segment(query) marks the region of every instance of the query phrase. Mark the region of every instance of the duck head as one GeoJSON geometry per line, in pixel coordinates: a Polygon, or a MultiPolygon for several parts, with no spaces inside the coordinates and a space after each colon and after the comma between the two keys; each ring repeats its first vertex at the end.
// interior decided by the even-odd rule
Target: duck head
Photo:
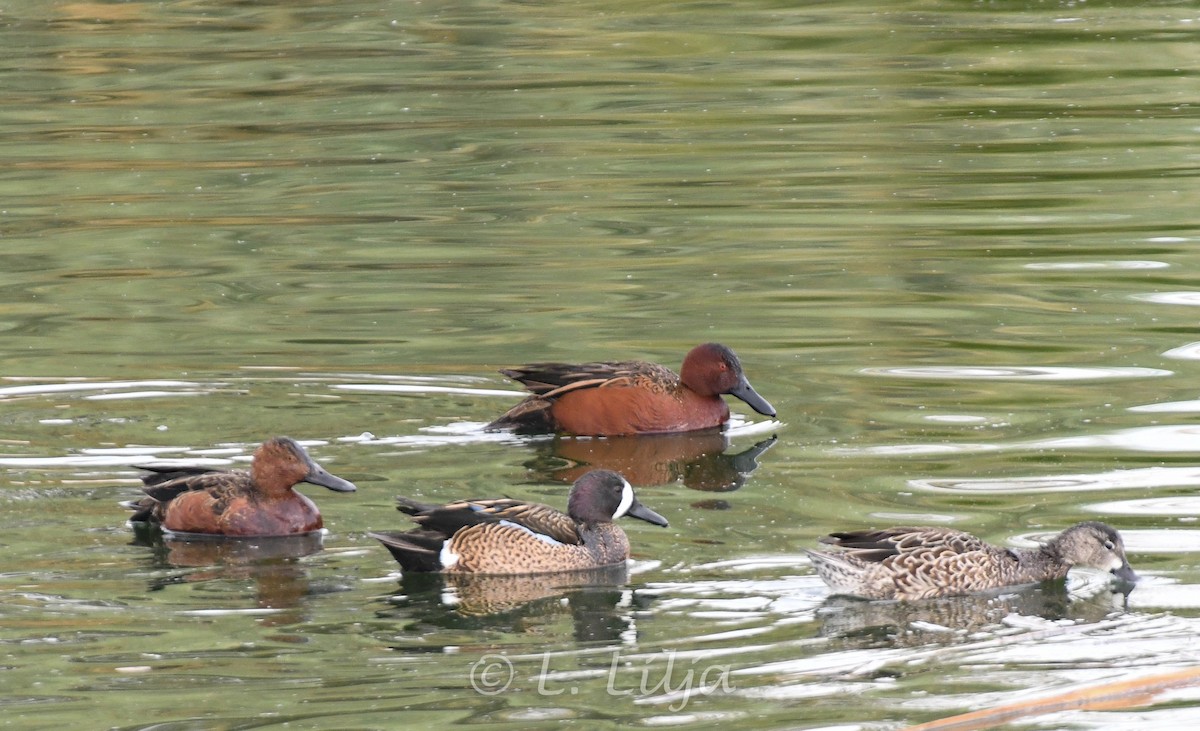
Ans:
{"type": "Polygon", "coordinates": [[[356,487],[353,483],[331,474],[314,461],[303,447],[293,439],[281,436],[270,439],[259,446],[254,455],[251,466],[252,479],[266,494],[281,494],[289,490],[296,484],[304,482],[325,487],[337,492],[356,492],[356,487]]]}
{"type": "Polygon", "coordinates": [[[568,501],[568,514],[580,524],[612,522],[624,516],[637,518],[656,525],[666,527],[669,523],[664,517],[643,505],[637,500],[632,487],[620,474],[609,470],[592,470],[582,476],[574,483],[568,501]]]}
{"type": "Polygon", "coordinates": [[[1138,580],[1138,576],[1131,567],[1126,556],[1122,538],[1116,530],[1104,523],[1089,521],[1073,526],[1064,531],[1054,542],[1062,559],[1069,564],[1094,568],[1107,571],[1123,582],[1134,583],[1138,580]]]}
{"type": "Polygon", "coordinates": [[[680,377],[683,384],[693,391],[703,396],[726,394],[732,395],[742,400],[758,413],[772,417],[776,416],[775,408],[754,390],[744,373],[740,361],[734,352],[727,347],[716,343],[706,343],[694,347],[686,356],[680,369],[680,377]]]}

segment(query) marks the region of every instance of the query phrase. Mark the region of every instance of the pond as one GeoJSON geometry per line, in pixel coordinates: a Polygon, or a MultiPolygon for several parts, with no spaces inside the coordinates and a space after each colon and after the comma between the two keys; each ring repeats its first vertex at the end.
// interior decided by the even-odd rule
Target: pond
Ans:
{"type": "Polygon", "coordinates": [[[1200,250],[1194,4],[1173,2],[774,2],[639,4],[625,2],[10,2],[0,9],[0,160],[0,499],[6,522],[0,572],[0,726],[25,729],[497,728],[898,729],[974,712],[961,728],[1114,729],[1193,727],[1200,718],[1200,421],[1200,250]],[[466,582],[407,576],[368,532],[407,528],[396,495],[432,502],[505,495],[564,507],[569,483],[590,465],[617,466],[670,527],[625,520],[634,558],[615,575],[466,582]],[[1095,571],[1075,571],[1064,586],[902,605],[831,598],[803,552],[830,531],[913,524],[955,526],[1007,547],[1029,546],[1080,520],[1102,520],[1121,530],[1141,582],[1126,596],[1095,571]],[[484,431],[521,393],[498,369],[535,361],[651,360],[676,369],[689,347],[710,340],[730,345],[778,416],[771,420],[728,398],[735,417],[725,434],[602,440],[550,439],[484,431]],[[178,546],[135,536],[119,503],[140,496],[139,465],[170,459],[244,467],[258,442],[283,433],[300,440],[323,466],[358,485],[354,495],[301,486],[322,510],[327,532],[317,546],[178,546]]]}

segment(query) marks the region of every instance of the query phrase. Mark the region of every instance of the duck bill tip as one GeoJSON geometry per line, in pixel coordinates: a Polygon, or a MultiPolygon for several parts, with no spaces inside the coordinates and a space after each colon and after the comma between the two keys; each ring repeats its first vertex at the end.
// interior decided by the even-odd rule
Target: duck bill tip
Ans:
{"type": "Polygon", "coordinates": [[[729,393],[743,401],[755,411],[763,415],[771,417],[775,417],[777,413],[774,407],[760,395],[754,389],[747,380],[744,379],[729,393]]]}
{"type": "Polygon", "coordinates": [[[632,517],[663,527],[668,527],[668,520],[656,512],[639,503],[635,503],[625,515],[632,517]]]}
{"type": "Polygon", "coordinates": [[[1140,576],[1127,564],[1112,571],[1112,574],[1121,581],[1130,584],[1135,584],[1140,580],[1140,576]]]}
{"type": "Polygon", "coordinates": [[[304,480],[308,483],[324,487],[333,491],[343,493],[352,493],[357,491],[356,485],[349,481],[326,472],[322,472],[317,474],[311,474],[304,480]]]}

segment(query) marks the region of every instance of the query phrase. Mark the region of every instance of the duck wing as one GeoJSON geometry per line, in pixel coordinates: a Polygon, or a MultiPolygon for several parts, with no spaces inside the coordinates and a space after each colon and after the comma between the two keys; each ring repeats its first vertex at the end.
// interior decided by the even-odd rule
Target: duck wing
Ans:
{"type": "Polygon", "coordinates": [[[931,560],[980,551],[996,550],[980,539],[966,532],[951,529],[931,527],[898,527],[871,531],[856,531],[833,533],[820,540],[824,543],[845,549],[845,553],[864,562],[879,563],[900,557],[925,556],[931,560]]]}
{"type": "Polygon", "coordinates": [[[572,364],[552,362],[529,364],[518,368],[501,370],[501,373],[519,382],[533,394],[546,399],[552,399],[577,389],[622,385],[634,385],[648,381],[668,386],[678,382],[678,375],[664,366],[643,361],[623,361],[619,362],[596,362],[580,364],[572,364]]]}
{"type": "Polygon", "coordinates": [[[412,516],[422,529],[435,532],[447,538],[464,528],[478,524],[508,522],[549,537],[563,544],[581,545],[582,541],[574,521],[567,515],[547,505],[506,498],[460,500],[444,505],[428,505],[400,497],[397,501],[399,510],[412,516]]]}
{"type": "Polygon", "coordinates": [[[579,364],[553,363],[537,363],[500,371],[505,375],[519,382],[531,392],[529,396],[487,425],[486,430],[513,428],[522,432],[536,433],[553,432],[558,428],[558,423],[552,411],[557,399],[576,391],[600,388],[641,388],[660,393],[672,392],[680,387],[679,377],[667,367],[643,361],[623,361],[619,362],[598,362],[579,364]]]}
{"type": "Polygon", "coordinates": [[[162,466],[140,465],[135,469],[145,470],[147,474],[142,475],[144,498],[122,502],[122,506],[135,512],[130,518],[130,522],[159,522],[162,518],[162,512],[165,505],[182,494],[193,491],[207,491],[217,496],[227,496],[250,485],[250,473],[242,470],[222,471],[204,467],[186,466],[162,466]]]}
{"type": "Polygon", "coordinates": [[[249,486],[251,481],[249,472],[241,470],[224,471],[200,467],[169,467],[139,466],[138,469],[146,470],[148,474],[142,476],[143,490],[148,496],[159,502],[165,503],[186,492],[195,491],[208,491],[217,493],[249,486]]]}

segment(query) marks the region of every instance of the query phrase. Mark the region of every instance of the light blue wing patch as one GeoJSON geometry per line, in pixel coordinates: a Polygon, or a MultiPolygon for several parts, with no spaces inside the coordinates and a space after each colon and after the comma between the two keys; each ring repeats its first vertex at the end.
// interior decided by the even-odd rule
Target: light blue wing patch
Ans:
{"type": "Polygon", "coordinates": [[[498,524],[521,530],[528,534],[549,545],[556,546],[563,546],[564,544],[550,536],[537,532],[523,525],[507,520],[501,520],[498,524]]]}

